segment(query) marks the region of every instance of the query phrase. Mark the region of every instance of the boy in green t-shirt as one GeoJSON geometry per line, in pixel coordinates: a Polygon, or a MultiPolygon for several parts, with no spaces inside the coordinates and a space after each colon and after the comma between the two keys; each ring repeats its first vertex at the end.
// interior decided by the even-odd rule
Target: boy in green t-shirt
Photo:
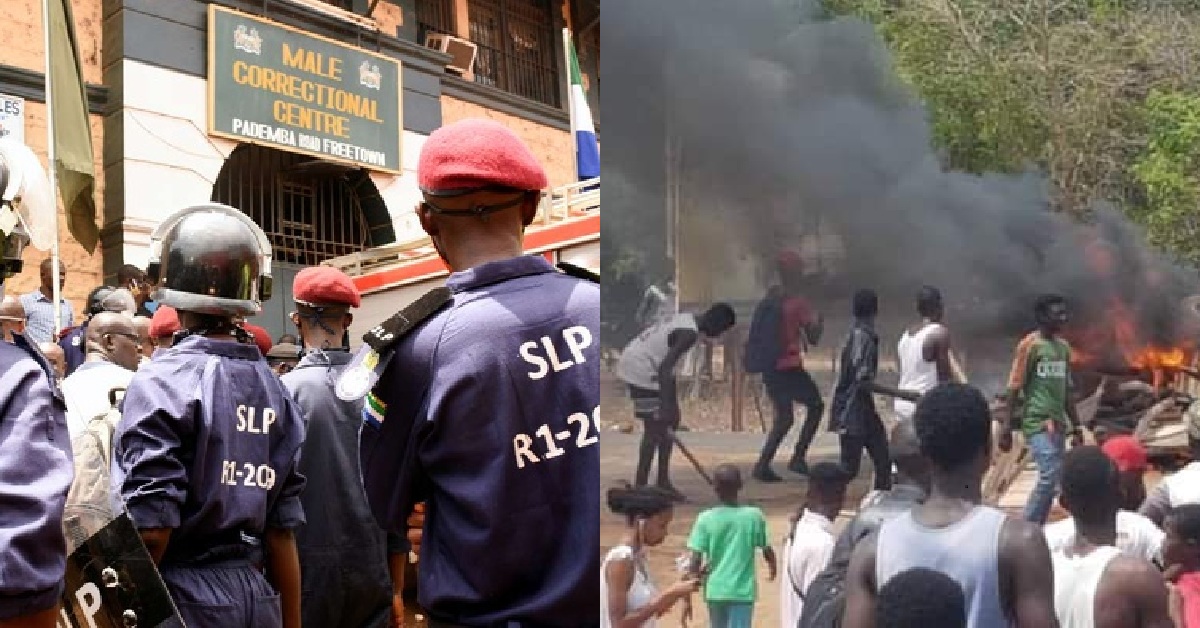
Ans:
{"type": "Polygon", "coordinates": [[[1012,432],[1021,429],[1038,469],[1037,481],[1026,505],[1024,516],[1025,520],[1041,525],[1045,524],[1058,489],[1066,437],[1070,435],[1072,447],[1081,444],[1081,433],[1075,406],[1071,401],[1070,365],[1071,351],[1067,342],[1059,336],[1068,319],[1065,299],[1057,295],[1046,295],[1037,299],[1035,313],[1039,329],[1023,338],[1018,345],[1008,383],[1009,424],[1000,439],[999,448],[1006,452],[1012,448],[1012,432]]]}
{"type": "Polygon", "coordinates": [[[710,627],[715,628],[750,628],[757,594],[755,572],[755,550],[761,549],[769,571],[769,580],[774,581],[777,571],[776,556],[767,541],[765,517],[759,508],[738,503],[738,494],[742,486],[740,471],[735,465],[723,464],[714,470],[714,486],[721,505],[702,511],[693,526],[687,545],[691,553],[689,563],[692,573],[699,575],[702,564],[707,563],[704,594],[709,610],[710,627]]]}

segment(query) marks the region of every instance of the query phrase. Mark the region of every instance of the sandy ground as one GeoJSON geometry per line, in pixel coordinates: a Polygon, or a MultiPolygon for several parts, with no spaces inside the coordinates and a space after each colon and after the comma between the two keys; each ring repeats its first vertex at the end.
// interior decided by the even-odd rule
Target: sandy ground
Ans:
{"type": "MultiPolygon", "coordinates": [[[[768,537],[779,554],[790,516],[802,501],[805,485],[802,477],[781,470],[787,455],[781,454],[777,469],[785,478],[784,483],[764,484],[749,479],[749,472],[757,457],[762,441],[761,434],[737,434],[683,433],[681,438],[709,472],[718,463],[735,463],[742,469],[747,481],[743,495],[744,501],[762,508],[768,520],[768,537]]],[[[684,550],[688,533],[698,513],[716,503],[715,495],[681,455],[672,455],[672,480],[690,501],[677,507],[667,540],[663,545],[649,550],[650,568],[655,584],[666,587],[677,578],[674,561],[684,550]]],[[[601,492],[623,481],[631,481],[636,463],[636,450],[640,435],[606,431],[601,444],[601,492]]],[[[780,622],[780,581],[768,582],[766,564],[760,559],[757,566],[759,593],[754,616],[756,626],[774,626],[780,622]]],[[[617,542],[625,527],[623,518],[612,513],[601,503],[601,555],[617,542]]],[[[820,433],[809,455],[809,463],[837,457],[836,437],[827,433],[820,433]]],[[[852,487],[847,504],[857,504],[868,488],[871,475],[869,460],[864,460],[862,477],[852,487]]],[[[693,626],[707,626],[707,613],[700,596],[695,596],[693,626]]],[[[660,626],[679,626],[681,617],[678,608],[661,620],[660,626]]],[[[780,451],[789,452],[795,436],[784,443],[780,451]]],[[[851,513],[845,511],[837,524],[844,525],[851,513]]]]}
{"type": "MultiPolygon", "coordinates": [[[[688,399],[681,404],[682,422],[688,430],[678,435],[710,473],[718,463],[733,463],[740,467],[747,484],[742,496],[744,501],[762,508],[768,523],[768,536],[778,555],[788,526],[788,518],[802,502],[805,486],[804,478],[784,470],[804,416],[801,408],[796,409],[797,424],[780,448],[775,468],[786,480],[776,484],[763,484],[748,477],[764,440],[763,426],[770,424],[772,411],[765,396],[760,396],[761,419],[753,401],[748,401],[742,413],[746,431],[738,433],[730,432],[731,410],[727,395],[714,399],[688,399]]],[[[624,519],[610,512],[603,500],[606,489],[633,480],[641,425],[632,420],[632,408],[622,386],[608,370],[602,371],[601,514],[601,556],[616,543],[624,530],[624,519]]],[[[675,559],[684,552],[688,533],[699,512],[716,504],[714,493],[683,456],[677,452],[672,457],[671,478],[676,487],[689,498],[688,502],[677,507],[667,540],[661,546],[648,550],[652,578],[659,587],[669,586],[677,578],[675,559]]],[[[768,582],[765,561],[757,562],[758,594],[754,617],[756,626],[774,626],[780,623],[780,581],[768,582]]],[[[838,458],[837,438],[822,426],[808,456],[809,464],[838,458]]],[[[851,488],[847,503],[856,505],[868,489],[873,473],[869,460],[865,455],[860,477],[851,488]]],[[[814,378],[824,398],[831,395],[832,375],[828,368],[813,368],[814,378]]],[[[691,626],[707,626],[708,619],[701,595],[693,599],[694,613],[691,626]]],[[[660,620],[660,626],[679,626],[681,621],[681,609],[677,608],[660,620]]],[[[848,509],[838,521],[839,528],[853,515],[848,509]]],[[[728,383],[718,383],[719,389],[727,391],[728,383]]]]}

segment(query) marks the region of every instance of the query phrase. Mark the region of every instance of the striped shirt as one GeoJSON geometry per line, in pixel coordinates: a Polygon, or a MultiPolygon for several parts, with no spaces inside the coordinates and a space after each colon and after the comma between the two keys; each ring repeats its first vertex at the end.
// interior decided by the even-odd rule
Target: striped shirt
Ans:
{"type": "MultiPolygon", "coordinates": [[[[21,296],[20,300],[26,312],[26,337],[32,342],[36,343],[56,341],[54,330],[54,312],[51,299],[38,290],[21,296]]],[[[63,299],[61,303],[61,328],[66,329],[73,326],[73,311],[70,302],[63,299]]]]}

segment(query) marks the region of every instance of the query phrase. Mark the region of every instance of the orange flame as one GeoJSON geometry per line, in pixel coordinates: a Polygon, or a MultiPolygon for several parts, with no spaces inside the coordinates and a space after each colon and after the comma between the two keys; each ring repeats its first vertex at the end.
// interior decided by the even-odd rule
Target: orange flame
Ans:
{"type": "MultiPolygon", "coordinates": [[[[1073,363],[1077,365],[1101,365],[1119,360],[1126,366],[1144,369],[1158,370],[1190,366],[1196,351],[1194,343],[1184,343],[1178,346],[1162,346],[1149,340],[1147,330],[1139,328],[1138,320],[1131,308],[1114,294],[1099,321],[1083,328],[1075,327],[1068,334],[1072,345],[1073,363]]],[[[1094,231],[1083,237],[1081,248],[1093,272],[1104,280],[1113,280],[1119,272],[1115,250],[1094,231]]],[[[1147,285],[1153,286],[1161,281],[1161,277],[1151,274],[1143,278],[1147,285]]]]}

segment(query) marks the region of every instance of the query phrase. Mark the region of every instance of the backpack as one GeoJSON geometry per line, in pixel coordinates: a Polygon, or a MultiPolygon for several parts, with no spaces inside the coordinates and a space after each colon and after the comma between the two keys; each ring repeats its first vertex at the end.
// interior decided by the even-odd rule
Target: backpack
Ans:
{"type": "Polygon", "coordinates": [[[123,512],[117,505],[110,481],[110,466],[114,433],[121,416],[119,404],[124,395],[125,388],[114,388],[109,393],[110,409],[90,419],[87,424],[85,430],[72,439],[75,477],[68,492],[64,514],[69,551],[90,537],[123,512]]]}
{"type": "Polygon", "coordinates": [[[760,374],[773,371],[782,352],[781,332],[783,321],[783,297],[775,291],[768,293],[756,307],[753,313],[744,355],[744,368],[747,373],[760,374]]]}
{"type": "Polygon", "coordinates": [[[805,601],[801,616],[797,624],[797,628],[840,628],[846,602],[845,573],[835,569],[824,569],[811,583],[804,597],[805,601]]]}

